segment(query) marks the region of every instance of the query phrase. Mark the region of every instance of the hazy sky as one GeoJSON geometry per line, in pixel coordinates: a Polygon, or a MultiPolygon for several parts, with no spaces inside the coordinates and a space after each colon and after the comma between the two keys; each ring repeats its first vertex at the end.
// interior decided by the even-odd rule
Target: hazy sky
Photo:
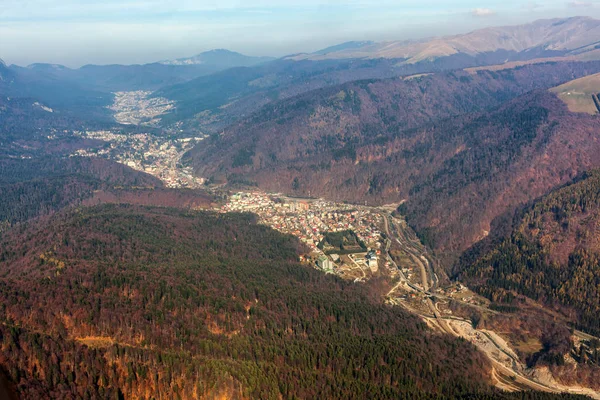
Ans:
{"type": "Polygon", "coordinates": [[[523,23],[542,18],[582,15],[600,17],[600,0],[496,0],[484,1],[462,0],[248,0],[242,1],[226,0],[0,0],[0,58],[9,63],[25,65],[35,62],[46,62],[77,66],[90,63],[142,63],[189,56],[214,48],[226,48],[247,54],[281,56],[292,53],[312,51],[348,40],[397,40],[466,32],[480,27],[523,23]]]}

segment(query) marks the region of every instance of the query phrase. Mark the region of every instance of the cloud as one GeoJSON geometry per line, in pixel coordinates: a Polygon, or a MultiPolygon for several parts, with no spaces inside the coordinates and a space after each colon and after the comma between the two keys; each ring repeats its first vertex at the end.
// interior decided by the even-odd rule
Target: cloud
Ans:
{"type": "Polygon", "coordinates": [[[523,5],[523,8],[530,10],[534,10],[538,9],[542,7],[542,5],[534,1],[529,1],[527,4],[523,5]]]}
{"type": "Polygon", "coordinates": [[[579,0],[573,0],[568,3],[568,6],[574,8],[588,8],[593,6],[593,3],[591,2],[579,0]]]}
{"type": "Polygon", "coordinates": [[[476,8],[471,11],[471,14],[475,17],[488,17],[496,15],[496,13],[494,10],[487,8],[476,8]]]}

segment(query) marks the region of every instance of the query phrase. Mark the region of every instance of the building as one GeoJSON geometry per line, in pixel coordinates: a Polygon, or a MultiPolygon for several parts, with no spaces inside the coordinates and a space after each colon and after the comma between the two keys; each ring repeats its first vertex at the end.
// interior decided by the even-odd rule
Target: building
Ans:
{"type": "Polygon", "coordinates": [[[374,272],[378,270],[378,260],[377,255],[375,251],[372,250],[367,253],[366,257],[366,261],[369,268],[374,272]]]}
{"type": "Polygon", "coordinates": [[[320,256],[317,260],[317,266],[323,270],[323,271],[332,270],[333,270],[334,266],[334,264],[328,257],[323,255],[324,256],[320,256]]]}

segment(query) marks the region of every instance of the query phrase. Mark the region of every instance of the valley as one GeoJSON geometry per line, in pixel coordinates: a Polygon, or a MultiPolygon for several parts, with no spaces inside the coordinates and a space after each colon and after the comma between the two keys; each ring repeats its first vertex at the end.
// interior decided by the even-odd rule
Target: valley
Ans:
{"type": "MultiPolygon", "coordinates": [[[[498,314],[490,301],[472,291],[459,281],[450,281],[444,276],[441,280],[437,274],[445,274],[439,268],[439,263],[421,243],[402,217],[389,214],[398,206],[374,207],[330,202],[322,199],[301,199],[253,191],[232,194],[228,202],[218,212],[249,212],[258,215],[258,222],[286,234],[294,235],[308,246],[308,252],[300,260],[325,273],[336,275],[355,284],[364,284],[373,279],[384,279],[391,289],[379,294],[384,296],[387,304],[404,309],[420,317],[435,331],[467,340],[488,356],[494,367],[493,374],[496,386],[502,390],[517,391],[525,389],[556,393],[566,392],[590,396],[595,399],[600,399],[600,390],[558,383],[550,374],[543,374],[540,369],[526,366],[524,360],[517,355],[511,346],[510,339],[489,329],[475,327],[469,310],[485,314],[498,314]],[[356,232],[358,238],[365,243],[365,248],[354,249],[350,247],[340,256],[338,249],[325,252],[317,246],[325,237],[324,232],[345,232],[349,230],[356,232]],[[369,261],[367,255],[373,249],[375,264],[369,261]]],[[[573,340],[581,340],[587,335],[575,332],[573,340]]]]}
{"type": "MultiPolygon", "coordinates": [[[[496,304],[474,292],[458,280],[450,281],[439,261],[419,239],[403,217],[395,212],[399,205],[373,206],[338,202],[317,198],[299,198],[256,190],[235,192],[218,185],[205,186],[204,181],[189,180],[193,173],[181,165],[180,158],[195,142],[184,139],[158,141],[148,134],[122,135],[107,132],[87,132],[86,137],[105,141],[111,145],[95,154],[79,151],[79,155],[108,158],[158,177],[169,187],[203,187],[225,201],[214,209],[220,213],[252,213],[258,217],[257,222],[283,233],[296,237],[306,248],[301,257],[301,262],[324,273],[335,275],[356,285],[370,285],[373,280],[386,282],[377,292],[389,305],[401,308],[421,318],[434,331],[467,340],[487,356],[494,367],[493,374],[495,384],[499,389],[511,391],[529,389],[555,393],[568,392],[600,398],[600,391],[557,382],[550,374],[541,373],[539,368],[528,367],[523,357],[516,354],[510,337],[501,332],[495,332],[494,327],[477,327],[473,319],[473,313],[491,316],[503,315],[495,309],[496,304]],[[323,247],[328,233],[353,232],[362,246],[323,247]]],[[[582,340],[582,336],[575,333],[572,340],[582,340]]]]}
{"type": "MultiPolygon", "coordinates": [[[[522,25],[492,26],[457,35],[410,40],[352,41],[279,57],[248,55],[222,49],[183,54],[173,45],[170,53],[151,53],[163,61],[127,65],[105,64],[74,66],[40,63],[23,66],[0,63],[0,394],[24,399],[287,399],[543,400],[600,399],[600,39],[600,21],[586,16],[539,20],[522,25]]],[[[492,10],[476,9],[477,13],[500,19],[492,10]]]]}
{"type": "MultiPolygon", "coordinates": [[[[450,280],[439,259],[433,256],[431,250],[424,246],[405,219],[395,211],[399,207],[406,211],[406,205],[371,206],[329,199],[305,197],[290,197],[283,193],[272,193],[255,190],[234,192],[229,186],[217,182],[210,183],[198,176],[185,158],[203,146],[211,147],[208,136],[190,137],[109,131],[75,133],[81,138],[102,141],[107,144],[93,150],[78,150],[74,156],[101,157],[113,160],[161,179],[168,188],[205,188],[216,198],[227,199],[214,210],[220,213],[251,213],[257,215],[259,223],[299,239],[307,248],[301,257],[301,262],[326,274],[331,274],[357,285],[385,282],[377,292],[388,305],[401,308],[419,317],[434,331],[467,340],[488,357],[493,367],[492,372],[494,384],[501,390],[516,391],[525,389],[556,393],[568,392],[600,398],[600,391],[559,382],[549,373],[542,372],[544,367],[527,366],[524,354],[516,354],[515,346],[521,345],[510,336],[492,326],[477,326],[472,315],[478,314],[492,320],[505,313],[498,310],[499,305],[474,292],[457,280],[450,280]],[[346,243],[354,234],[357,240],[354,246],[346,243]],[[345,245],[331,245],[340,238],[345,245]]],[[[148,93],[120,94],[116,102],[128,115],[139,116],[156,111],[152,118],[161,116],[165,110],[148,108],[148,93]]],[[[577,342],[583,338],[575,332],[571,340],[577,342]]],[[[535,334],[524,340],[540,340],[535,334]]],[[[131,122],[140,126],[140,118],[131,122]]],[[[432,79],[425,76],[412,79],[432,79]]],[[[305,190],[302,194],[310,196],[305,190]]]]}
{"type": "Polygon", "coordinates": [[[114,103],[109,107],[114,113],[114,117],[117,122],[122,124],[126,124],[150,126],[157,126],[161,120],[156,118],[174,108],[174,102],[163,98],[150,98],[152,91],[133,91],[131,92],[119,92],[115,93],[114,103]]]}

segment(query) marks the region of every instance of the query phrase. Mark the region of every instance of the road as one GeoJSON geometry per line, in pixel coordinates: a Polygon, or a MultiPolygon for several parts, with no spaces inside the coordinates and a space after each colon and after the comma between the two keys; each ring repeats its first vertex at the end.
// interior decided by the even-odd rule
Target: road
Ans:
{"type": "Polygon", "coordinates": [[[414,233],[404,225],[403,221],[395,221],[394,217],[390,214],[383,214],[385,232],[388,237],[400,245],[404,251],[410,255],[419,267],[422,279],[422,284],[426,291],[437,288],[438,282],[437,276],[432,266],[433,262],[433,258],[428,253],[426,249],[421,243],[414,233]],[[404,228],[399,231],[398,226],[404,228]]]}
{"type": "MultiPolygon", "coordinates": [[[[356,267],[351,270],[358,269],[362,272],[363,276],[362,281],[366,280],[367,276],[365,272],[361,266],[354,260],[354,258],[349,256],[348,258],[351,260],[356,267]]],[[[357,280],[361,279],[362,278],[358,278],[354,281],[357,282],[357,280]]]]}
{"type": "MultiPolygon", "coordinates": [[[[470,328],[472,332],[476,332],[481,341],[474,340],[459,327],[461,323],[470,325],[470,321],[455,317],[446,317],[442,316],[432,300],[432,295],[430,291],[437,287],[438,281],[432,266],[434,259],[428,254],[426,249],[409,229],[399,221],[394,221],[394,217],[387,211],[381,210],[384,222],[384,230],[388,238],[385,250],[387,260],[399,271],[400,280],[388,293],[388,301],[392,304],[401,305],[410,312],[418,315],[428,322],[430,326],[436,327],[444,333],[469,340],[487,355],[491,362],[493,368],[492,373],[498,387],[504,390],[514,391],[527,389],[546,392],[559,393],[567,391],[573,393],[584,394],[600,400],[600,393],[584,388],[572,388],[547,382],[539,382],[524,374],[525,368],[512,349],[499,338],[495,338],[493,333],[470,328]],[[390,255],[392,241],[396,243],[415,261],[420,271],[422,287],[410,283],[390,255]],[[392,294],[401,286],[422,293],[425,297],[429,313],[424,313],[409,306],[405,302],[393,300],[392,294]],[[502,362],[511,363],[510,368],[502,362]]],[[[589,336],[582,332],[576,332],[581,337],[589,336]]],[[[439,298],[451,298],[435,294],[439,298]]]]}

